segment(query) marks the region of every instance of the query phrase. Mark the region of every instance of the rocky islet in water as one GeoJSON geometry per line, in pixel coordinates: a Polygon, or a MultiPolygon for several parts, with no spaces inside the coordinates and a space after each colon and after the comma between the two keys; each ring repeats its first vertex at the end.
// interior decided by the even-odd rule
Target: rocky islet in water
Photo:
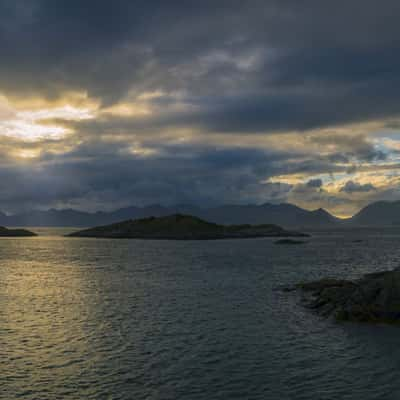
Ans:
{"type": "Polygon", "coordinates": [[[300,283],[294,286],[286,288],[285,291],[300,290],[303,294],[303,301],[305,306],[324,316],[333,316],[336,320],[343,321],[349,321],[379,323],[400,323],[400,267],[393,270],[367,274],[358,279],[352,280],[324,279],[312,282],[304,283],[300,283]]]}
{"type": "Polygon", "coordinates": [[[72,233],[68,236],[77,237],[114,238],[162,239],[183,240],[203,240],[237,238],[276,237],[303,237],[308,235],[298,232],[286,230],[279,226],[271,224],[253,225],[221,225],[205,221],[199,218],[188,215],[175,214],[169,216],[157,218],[153,217],[135,220],[130,220],[104,226],[92,228],[72,233]]]}
{"type": "Polygon", "coordinates": [[[274,244],[279,245],[299,245],[308,243],[306,241],[290,239],[281,239],[276,241],[275,240],[274,244]]]}
{"type": "Polygon", "coordinates": [[[37,236],[36,234],[30,231],[23,229],[9,229],[5,227],[0,226],[0,237],[28,237],[37,236]]]}

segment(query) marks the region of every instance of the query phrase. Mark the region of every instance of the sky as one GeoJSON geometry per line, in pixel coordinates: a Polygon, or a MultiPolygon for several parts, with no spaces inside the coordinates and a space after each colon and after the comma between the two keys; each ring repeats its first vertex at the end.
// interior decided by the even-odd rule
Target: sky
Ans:
{"type": "Polygon", "coordinates": [[[240,0],[166,1],[90,0],[0,0],[0,210],[11,213],[33,209],[72,208],[89,211],[114,209],[131,205],[161,204],[166,205],[187,203],[205,206],[224,204],[253,204],[289,202],[308,209],[323,208],[338,216],[350,216],[372,201],[400,200],[400,2],[363,0],[240,0]]]}

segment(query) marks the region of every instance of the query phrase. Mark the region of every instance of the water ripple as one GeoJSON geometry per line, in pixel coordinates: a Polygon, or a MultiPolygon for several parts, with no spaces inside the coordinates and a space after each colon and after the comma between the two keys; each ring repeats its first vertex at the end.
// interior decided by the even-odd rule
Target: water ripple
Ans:
{"type": "Polygon", "coordinates": [[[268,239],[207,242],[172,242],[127,240],[117,241],[44,237],[28,239],[0,240],[0,399],[52,400],[111,399],[193,400],[226,399],[396,399],[400,397],[400,352],[398,344],[399,327],[340,324],[319,318],[301,307],[293,294],[286,294],[274,289],[294,282],[328,276],[345,278],[398,265],[400,258],[399,235],[392,232],[386,234],[364,231],[356,234],[364,242],[354,243],[354,233],[316,234],[307,246],[284,248],[276,246],[268,239]]]}

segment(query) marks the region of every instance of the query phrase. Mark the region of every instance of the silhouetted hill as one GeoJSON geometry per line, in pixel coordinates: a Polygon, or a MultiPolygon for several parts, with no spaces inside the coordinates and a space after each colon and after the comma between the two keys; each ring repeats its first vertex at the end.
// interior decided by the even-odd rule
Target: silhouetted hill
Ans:
{"type": "Polygon", "coordinates": [[[361,210],[351,218],[346,221],[346,224],[353,226],[395,226],[400,225],[400,201],[391,202],[387,201],[379,201],[368,205],[361,210]]]}
{"type": "Polygon", "coordinates": [[[275,224],[287,227],[303,228],[330,227],[334,226],[338,223],[338,219],[322,209],[311,211],[306,210],[291,204],[271,204],[267,203],[262,205],[225,205],[217,207],[205,208],[185,204],[166,207],[159,205],[152,205],[144,207],[129,207],[110,212],[100,212],[90,213],[78,211],[71,209],[59,210],[51,209],[47,211],[33,211],[9,216],[0,213],[0,224],[10,226],[55,226],[84,227],[104,225],[130,219],[138,219],[152,216],[160,217],[178,213],[192,215],[219,224],[275,224]]]}
{"type": "Polygon", "coordinates": [[[26,237],[37,236],[36,234],[27,230],[23,229],[9,229],[2,226],[0,226],[0,237],[26,237]]]}
{"type": "Polygon", "coordinates": [[[298,232],[286,230],[276,225],[271,224],[253,225],[222,225],[208,222],[196,217],[188,215],[176,214],[170,216],[158,217],[152,217],[141,219],[125,221],[105,226],[96,227],[70,234],[70,237],[119,238],[156,239],[189,240],[204,240],[217,239],[240,238],[273,237],[291,237],[308,236],[298,232]]]}

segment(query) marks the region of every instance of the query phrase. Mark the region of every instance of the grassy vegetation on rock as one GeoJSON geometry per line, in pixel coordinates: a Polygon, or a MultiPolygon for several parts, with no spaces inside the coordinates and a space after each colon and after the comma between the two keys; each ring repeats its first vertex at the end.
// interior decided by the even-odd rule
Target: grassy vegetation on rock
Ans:
{"type": "Polygon", "coordinates": [[[135,220],[130,220],[105,226],[92,228],[73,233],[69,236],[82,237],[127,238],[158,239],[177,239],[181,240],[200,239],[246,238],[257,237],[266,237],[307,236],[298,232],[287,231],[279,226],[270,224],[256,225],[221,225],[205,221],[199,218],[187,215],[176,214],[169,216],[157,218],[153,217],[135,220]]]}

